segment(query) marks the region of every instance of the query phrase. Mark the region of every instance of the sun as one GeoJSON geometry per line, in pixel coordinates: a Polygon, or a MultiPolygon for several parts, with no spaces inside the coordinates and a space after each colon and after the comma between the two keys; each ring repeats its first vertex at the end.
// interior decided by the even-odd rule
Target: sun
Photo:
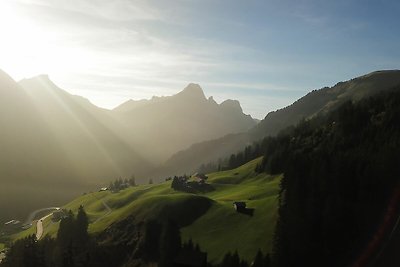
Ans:
{"type": "Polygon", "coordinates": [[[41,66],[33,66],[40,62],[35,56],[45,49],[43,46],[43,37],[38,29],[34,25],[19,14],[16,6],[7,1],[0,1],[0,31],[1,35],[0,50],[0,67],[11,74],[15,78],[21,78],[26,75],[32,74],[41,66]],[[35,55],[31,53],[35,51],[35,55]]]}
{"type": "Polygon", "coordinates": [[[13,78],[17,80],[41,74],[49,74],[53,76],[60,76],[65,75],[73,70],[78,71],[79,69],[88,68],[85,65],[89,53],[78,47],[69,46],[65,44],[65,39],[63,35],[63,31],[55,28],[50,25],[39,24],[32,16],[28,16],[20,9],[20,5],[7,0],[0,0],[0,68],[10,74],[13,78]]]}

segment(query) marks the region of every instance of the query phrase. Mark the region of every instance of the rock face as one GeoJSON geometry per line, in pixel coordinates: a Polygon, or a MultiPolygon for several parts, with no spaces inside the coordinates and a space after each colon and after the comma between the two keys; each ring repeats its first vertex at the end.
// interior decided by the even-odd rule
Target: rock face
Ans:
{"type": "Polygon", "coordinates": [[[192,100],[196,101],[197,100],[206,100],[206,98],[202,89],[198,84],[191,83],[185,87],[180,93],[176,94],[177,97],[181,97],[188,101],[192,100]]]}
{"type": "Polygon", "coordinates": [[[154,97],[150,100],[130,101],[126,102],[112,111],[113,115],[130,130],[135,140],[135,147],[140,147],[140,151],[149,151],[148,157],[158,162],[162,162],[174,153],[180,150],[188,148],[191,144],[223,136],[227,134],[246,131],[255,126],[256,122],[248,115],[243,114],[239,101],[233,100],[228,100],[218,105],[211,96],[207,99],[201,87],[197,84],[190,84],[176,95],[164,97],[154,97]]]}

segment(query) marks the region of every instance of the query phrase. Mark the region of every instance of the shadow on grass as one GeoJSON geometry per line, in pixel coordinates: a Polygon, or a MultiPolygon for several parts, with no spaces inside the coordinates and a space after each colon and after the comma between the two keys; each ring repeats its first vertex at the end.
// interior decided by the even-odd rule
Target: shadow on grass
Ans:
{"type": "Polygon", "coordinates": [[[241,208],[237,210],[237,212],[247,215],[251,217],[254,215],[255,209],[253,208],[241,208]]]}

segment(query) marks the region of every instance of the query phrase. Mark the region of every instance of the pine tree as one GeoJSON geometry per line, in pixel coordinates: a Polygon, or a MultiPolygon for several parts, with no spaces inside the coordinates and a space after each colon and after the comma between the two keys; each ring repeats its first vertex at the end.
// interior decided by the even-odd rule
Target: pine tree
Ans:
{"type": "Polygon", "coordinates": [[[258,250],[258,251],[255,257],[254,262],[253,261],[252,267],[264,267],[264,257],[261,251],[262,250],[258,250]]]}
{"type": "Polygon", "coordinates": [[[174,266],[173,263],[175,258],[178,254],[181,248],[181,240],[180,231],[178,226],[174,221],[168,220],[164,226],[163,229],[160,240],[160,262],[159,267],[170,267],[174,266]]]}
{"type": "Polygon", "coordinates": [[[129,180],[130,187],[131,186],[136,186],[136,180],[134,175],[132,174],[129,180]]]}
{"type": "Polygon", "coordinates": [[[84,210],[83,206],[81,205],[79,208],[76,220],[76,238],[79,243],[86,243],[88,240],[89,239],[88,230],[89,221],[86,213],[84,210]]]}
{"type": "Polygon", "coordinates": [[[67,215],[65,219],[64,217],[60,222],[59,228],[57,234],[57,240],[62,248],[71,242],[74,230],[74,216],[71,210],[70,210],[67,215]]]}

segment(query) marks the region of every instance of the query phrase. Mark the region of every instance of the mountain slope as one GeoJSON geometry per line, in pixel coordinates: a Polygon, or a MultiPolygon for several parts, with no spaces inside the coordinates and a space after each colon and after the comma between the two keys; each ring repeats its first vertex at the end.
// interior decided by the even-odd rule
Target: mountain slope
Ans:
{"type": "MultiPolygon", "coordinates": [[[[79,197],[63,207],[76,211],[80,205],[84,206],[90,218],[89,232],[101,236],[106,232],[108,237],[114,232],[118,232],[118,226],[128,224],[137,225],[145,221],[154,220],[161,222],[172,219],[178,223],[181,228],[182,238],[185,241],[192,238],[194,242],[199,244],[202,249],[207,252],[209,261],[215,263],[220,262],[225,253],[237,250],[244,259],[251,261],[259,248],[264,252],[270,252],[272,244],[272,237],[277,217],[277,197],[279,189],[280,176],[272,176],[265,174],[258,174],[254,172],[255,166],[260,163],[261,159],[257,159],[233,170],[209,174],[208,183],[216,189],[212,192],[197,194],[183,193],[171,189],[171,181],[156,185],[145,185],[128,188],[117,193],[105,192],[98,192],[79,197]],[[232,201],[246,201],[248,207],[254,209],[254,216],[236,212],[232,206],[232,201]],[[108,212],[103,203],[105,203],[111,208],[112,212],[108,212]]],[[[45,233],[55,235],[58,228],[58,222],[45,229],[45,233]]],[[[134,233],[123,233],[125,238],[134,233]]]]}
{"type": "Polygon", "coordinates": [[[270,139],[261,168],[273,173],[284,173],[280,197],[279,220],[275,246],[277,266],[320,266],[322,262],[324,266],[375,266],[377,258],[388,262],[386,266],[390,266],[399,260],[390,247],[396,244],[395,240],[399,220],[400,198],[400,169],[397,160],[400,150],[400,85],[391,90],[355,103],[347,102],[327,116],[302,123],[292,130],[270,139]]]}
{"type": "Polygon", "coordinates": [[[151,100],[129,101],[112,111],[99,108],[84,98],[72,95],[59,88],[45,75],[23,80],[17,83],[4,72],[0,72],[0,149],[0,180],[3,186],[0,190],[1,221],[23,216],[33,209],[61,203],[72,197],[85,191],[96,190],[101,184],[105,184],[117,177],[128,177],[135,173],[138,183],[147,182],[147,174],[154,169],[153,164],[160,164],[161,160],[195,142],[222,136],[228,133],[246,131],[257,123],[249,116],[243,113],[238,101],[228,100],[218,105],[212,98],[206,99],[200,86],[192,84],[176,95],[167,97],[155,97],[151,100]]]}
{"type": "Polygon", "coordinates": [[[114,177],[130,175],[134,172],[140,174],[141,170],[147,169],[151,166],[137,154],[133,148],[114,132],[116,126],[110,122],[104,112],[91,104],[85,99],[73,96],[58,88],[44,76],[22,81],[19,85],[5,74],[1,72],[0,89],[0,123],[2,131],[0,133],[0,177],[2,185],[0,195],[1,220],[7,220],[12,215],[26,215],[31,209],[49,205],[49,199],[55,204],[59,204],[74,196],[92,188],[102,182],[107,182],[114,177]]]}
{"type": "Polygon", "coordinates": [[[245,115],[242,110],[238,101],[232,100],[227,100],[218,105],[212,98],[206,99],[203,91],[199,85],[195,84],[189,84],[184,90],[173,96],[161,97],[154,97],[150,100],[133,101],[131,100],[114,109],[112,113],[119,121],[128,127],[132,137],[135,141],[135,147],[141,147],[141,151],[148,151],[152,158],[159,163],[163,161],[176,152],[186,148],[195,143],[220,137],[232,133],[237,133],[245,131],[253,127],[256,123],[249,115],[245,115]]]}
{"type": "Polygon", "coordinates": [[[354,101],[358,101],[364,98],[392,88],[400,84],[400,70],[388,70],[386,71],[377,71],[350,80],[345,82],[340,82],[332,87],[327,87],[317,90],[312,91],[289,106],[274,112],[270,112],[255,128],[248,132],[256,138],[261,138],[267,135],[275,135],[280,131],[288,126],[295,125],[304,118],[308,118],[316,115],[319,113],[327,113],[340,106],[344,102],[349,100],[354,101]]]}
{"type": "Polygon", "coordinates": [[[212,161],[216,161],[220,158],[226,157],[261,139],[266,136],[274,136],[286,127],[293,126],[300,122],[301,120],[315,116],[320,113],[327,113],[336,108],[346,101],[358,101],[361,99],[392,88],[400,83],[400,70],[389,70],[387,71],[377,71],[345,82],[341,82],[332,87],[327,87],[317,90],[312,91],[292,104],[282,109],[268,113],[264,119],[252,129],[245,133],[233,135],[228,135],[224,137],[192,145],[190,148],[179,152],[175,154],[166,161],[163,167],[159,169],[155,176],[165,177],[173,174],[172,171],[176,173],[191,173],[203,163],[207,163],[212,161]]]}
{"type": "Polygon", "coordinates": [[[43,119],[48,126],[62,148],[62,152],[70,158],[74,165],[73,168],[85,178],[85,180],[92,181],[115,176],[124,176],[129,175],[134,171],[139,175],[144,170],[141,164],[145,163],[138,155],[129,143],[124,135],[124,128],[113,120],[109,115],[107,110],[100,109],[92,104],[87,100],[81,97],[71,95],[59,88],[45,76],[42,76],[20,82],[43,119]]]}

